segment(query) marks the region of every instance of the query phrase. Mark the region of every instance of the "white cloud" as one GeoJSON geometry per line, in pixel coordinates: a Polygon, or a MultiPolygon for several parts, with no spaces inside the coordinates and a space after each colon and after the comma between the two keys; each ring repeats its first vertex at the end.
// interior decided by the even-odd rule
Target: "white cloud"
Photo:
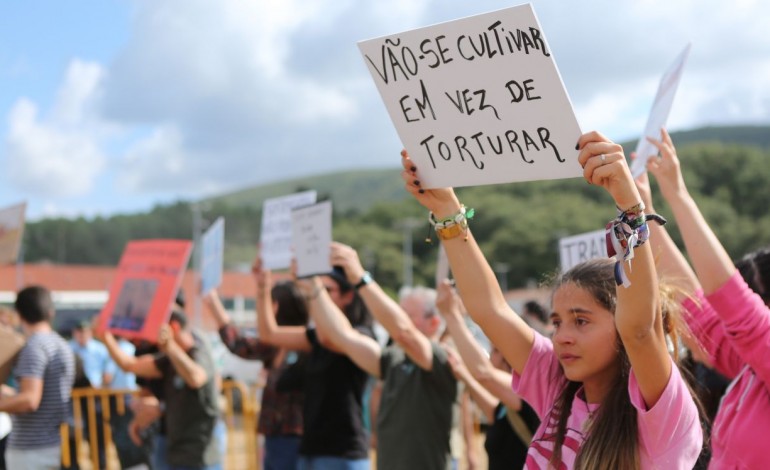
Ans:
{"type": "MultiPolygon", "coordinates": [[[[100,65],[75,61],[69,68],[50,113],[39,113],[36,104],[20,100],[9,115],[10,129],[6,142],[8,167],[15,185],[57,195],[84,194],[105,167],[121,191],[192,197],[254,183],[326,171],[398,164],[399,141],[357,48],[356,41],[501,8],[500,2],[481,0],[477,2],[414,0],[370,3],[351,0],[158,0],[150,2],[136,1],[129,39],[109,64],[100,65]],[[61,184],[50,185],[52,173],[61,184]]],[[[770,16],[769,4],[755,0],[742,0],[705,5],[694,0],[594,1],[568,11],[560,2],[534,0],[535,8],[584,129],[598,129],[615,138],[630,138],[642,131],[660,76],[687,42],[694,43],[669,123],[672,129],[718,123],[770,122],[770,38],[761,19],[770,16]]]]}
{"type": "Polygon", "coordinates": [[[17,100],[8,115],[9,130],[5,143],[5,159],[8,171],[8,181],[17,188],[47,197],[77,196],[88,193],[92,189],[95,180],[101,173],[105,160],[95,135],[95,128],[87,123],[93,120],[92,105],[103,71],[98,65],[75,60],[70,64],[49,118],[40,117],[37,106],[25,97],[17,100]]]}

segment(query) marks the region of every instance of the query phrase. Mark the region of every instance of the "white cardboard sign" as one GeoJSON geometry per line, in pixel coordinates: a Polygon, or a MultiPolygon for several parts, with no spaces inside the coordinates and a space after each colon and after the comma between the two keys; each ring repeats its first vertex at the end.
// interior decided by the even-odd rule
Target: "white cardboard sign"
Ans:
{"type": "Polygon", "coordinates": [[[297,264],[297,277],[304,277],[331,272],[332,268],[330,261],[330,248],[332,240],[332,201],[325,201],[314,205],[298,208],[291,211],[292,231],[292,238],[297,264]]]}
{"type": "Polygon", "coordinates": [[[691,46],[689,43],[669,67],[662,77],[643,133],[636,148],[636,159],[632,162],[631,169],[632,174],[635,179],[646,171],[646,163],[650,157],[658,154],[658,149],[645,138],[650,137],[659,141],[661,128],[665,126],[673,104],[676,93],[691,46]]]}
{"type": "Polygon", "coordinates": [[[317,196],[316,191],[306,191],[286,196],[268,199],[264,201],[261,225],[260,248],[260,255],[264,268],[269,270],[276,269],[284,269],[290,266],[292,255],[292,230],[291,213],[294,208],[315,204],[317,196]]]}
{"type": "Polygon", "coordinates": [[[608,257],[606,247],[605,230],[603,229],[560,239],[559,244],[561,271],[566,272],[579,263],[592,259],[608,257]]]}
{"type": "Polygon", "coordinates": [[[514,7],[383,37],[359,42],[359,48],[404,146],[418,167],[421,185],[426,188],[467,186],[575,177],[582,175],[575,147],[581,132],[552,54],[531,5],[525,4],[514,7]]]}
{"type": "Polygon", "coordinates": [[[223,274],[225,231],[225,219],[220,216],[201,238],[201,266],[200,270],[201,280],[201,295],[205,295],[211,290],[218,287],[221,283],[223,274]]]}
{"type": "Polygon", "coordinates": [[[440,245],[437,257],[437,262],[435,278],[435,284],[437,288],[444,280],[449,278],[450,274],[450,267],[449,260],[443,245],[440,245]]]}

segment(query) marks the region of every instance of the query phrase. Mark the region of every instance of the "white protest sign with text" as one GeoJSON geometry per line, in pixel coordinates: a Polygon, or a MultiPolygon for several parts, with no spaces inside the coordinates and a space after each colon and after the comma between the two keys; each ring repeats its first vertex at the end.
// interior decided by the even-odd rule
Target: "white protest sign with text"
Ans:
{"type": "Polygon", "coordinates": [[[297,264],[297,277],[304,277],[331,272],[332,268],[330,264],[330,247],[332,240],[332,204],[330,200],[313,205],[295,209],[291,212],[292,230],[292,238],[297,264]]]}
{"type": "Polygon", "coordinates": [[[555,62],[531,5],[526,4],[506,9],[370,40],[359,42],[359,47],[402,142],[417,166],[422,186],[428,188],[466,186],[575,177],[582,175],[575,147],[581,132],[555,62]]]}
{"type": "Polygon", "coordinates": [[[563,238],[559,240],[560,262],[562,272],[565,272],[580,263],[592,259],[608,257],[606,246],[605,231],[604,229],[563,238]]]}
{"type": "Polygon", "coordinates": [[[284,269],[290,266],[292,256],[291,245],[292,236],[291,227],[291,211],[295,208],[315,204],[317,196],[316,191],[307,191],[281,197],[264,200],[261,227],[260,245],[261,245],[260,255],[265,269],[284,269]]]}
{"type": "Polygon", "coordinates": [[[657,140],[661,139],[660,129],[665,126],[673,104],[676,93],[691,46],[689,43],[670,66],[661,79],[645,128],[636,148],[636,159],[632,162],[631,169],[632,175],[636,178],[646,171],[646,164],[649,158],[658,154],[658,149],[645,138],[650,137],[657,140]]]}

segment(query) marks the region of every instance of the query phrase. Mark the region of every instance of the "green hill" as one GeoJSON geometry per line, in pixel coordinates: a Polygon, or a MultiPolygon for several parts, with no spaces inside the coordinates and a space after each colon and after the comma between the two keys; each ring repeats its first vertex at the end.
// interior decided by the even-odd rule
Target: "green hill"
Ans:
{"type": "MultiPolygon", "coordinates": [[[[222,215],[226,220],[225,264],[229,267],[248,265],[254,259],[259,238],[262,200],[306,189],[316,189],[322,199],[330,198],[335,202],[334,238],[357,249],[367,269],[388,289],[397,289],[403,278],[402,249],[406,240],[412,239],[414,280],[430,285],[435,268],[436,245],[421,242],[429,232],[425,211],[406,195],[397,167],[389,169],[353,171],[297,179],[250,188],[206,200],[201,206],[204,225],[222,215]],[[419,226],[412,232],[406,229],[413,220],[419,226]]],[[[515,267],[505,274],[509,286],[522,286],[554,269],[558,261],[557,247],[559,238],[600,228],[615,214],[606,192],[574,178],[502,185],[461,188],[457,194],[464,203],[477,209],[473,224],[474,233],[490,262],[515,267]]],[[[737,257],[768,242],[770,238],[770,216],[766,209],[770,194],[770,126],[757,127],[707,128],[675,133],[673,137],[682,163],[683,176],[709,223],[732,257],[737,257]]],[[[27,224],[24,240],[24,255],[27,262],[42,261],[115,265],[128,240],[152,238],[191,238],[193,209],[190,202],[181,201],[173,204],[160,205],[145,213],[85,219],[47,219],[27,224]]],[[[654,205],[664,216],[671,217],[669,209],[658,199],[654,205]]],[[[679,241],[676,223],[671,223],[669,232],[679,241]]],[[[636,141],[625,144],[627,150],[634,148],[636,141]]]]}
{"type": "Polygon", "coordinates": [[[332,173],[300,178],[257,186],[210,198],[204,202],[234,207],[241,206],[260,208],[265,199],[293,193],[303,190],[314,189],[319,192],[319,199],[329,198],[334,201],[335,212],[364,212],[377,202],[397,201],[405,199],[407,195],[403,188],[398,168],[394,167],[385,169],[359,170],[332,173]]]}
{"type": "MultiPolygon", "coordinates": [[[[263,201],[269,198],[293,193],[301,190],[314,189],[318,191],[321,199],[329,198],[334,202],[335,210],[342,213],[355,212],[364,212],[377,203],[397,202],[405,199],[407,195],[404,189],[397,166],[391,168],[337,172],[288,180],[251,187],[207,199],[203,202],[235,207],[261,208],[263,201]]],[[[697,143],[710,143],[733,144],[763,148],[770,148],[770,126],[732,126],[730,127],[707,127],[673,133],[672,138],[678,148],[697,143]]],[[[635,149],[637,141],[622,142],[627,155],[635,149]]]]}

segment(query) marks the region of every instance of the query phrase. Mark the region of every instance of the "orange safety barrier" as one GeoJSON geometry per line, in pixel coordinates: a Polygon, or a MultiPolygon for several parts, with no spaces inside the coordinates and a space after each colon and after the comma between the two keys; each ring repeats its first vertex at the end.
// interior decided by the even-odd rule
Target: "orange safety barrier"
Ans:
{"type": "MultiPolygon", "coordinates": [[[[120,469],[112,438],[111,428],[109,424],[111,411],[110,401],[113,396],[116,401],[115,411],[122,416],[125,412],[125,397],[136,393],[135,391],[88,388],[79,388],[72,391],[74,434],[74,449],[70,448],[70,430],[67,422],[60,426],[62,466],[67,467],[76,461],[81,468],[86,461],[93,470],[99,468],[99,448],[101,442],[107,455],[107,469],[120,469]],[[86,455],[83,449],[84,437],[84,416],[88,421],[88,426],[92,430],[88,445],[89,449],[86,455]],[[102,410],[103,430],[102,435],[97,435],[96,403],[101,403],[102,410]],[[81,398],[85,403],[86,410],[81,409],[81,398]]],[[[227,428],[227,448],[224,463],[226,469],[238,469],[261,470],[261,457],[256,432],[259,409],[259,404],[256,399],[256,390],[236,381],[227,380],[223,382],[222,393],[224,398],[223,415],[227,428]]]]}
{"type": "Polygon", "coordinates": [[[80,464],[79,451],[84,440],[83,417],[85,412],[81,408],[81,401],[85,400],[86,407],[85,414],[88,420],[89,427],[92,431],[89,444],[89,458],[92,468],[99,469],[99,443],[102,443],[105,449],[109,449],[113,446],[111,428],[109,424],[111,411],[110,399],[114,397],[116,404],[116,412],[120,415],[125,414],[125,397],[136,393],[130,390],[120,390],[89,388],[77,388],[72,390],[73,417],[75,440],[75,449],[70,449],[69,425],[63,422],[60,427],[61,441],[61,458],[63,467],[69,467],[73,460],[80,464]],[[96,434],[97,424],[96,405],[97,401],[101,404],[102,412],[102,419],[104,423],[102,436],[96,434]]]}
{"type": "Polygon", "coordinates": [[[261,455],[256,432],[257,423],[260,410],[260,406],[256,398],[256,388],[247,386],[240,382],[232,380],[224,380],[222,390],[225,399],[224,416],[228,430],[225,469],[238,469],[261,470],[261,455]],[[236,411],[235,404],[240,401],[240,414],[236,411]],[[240,399],[236,401],[236,391],[240,399]]]}

